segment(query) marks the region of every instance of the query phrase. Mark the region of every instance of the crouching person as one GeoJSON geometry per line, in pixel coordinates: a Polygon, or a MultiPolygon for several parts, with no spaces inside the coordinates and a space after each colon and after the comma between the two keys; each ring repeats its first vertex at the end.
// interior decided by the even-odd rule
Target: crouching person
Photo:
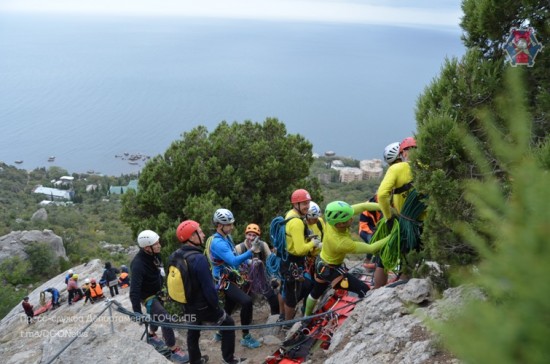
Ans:
{"type": "Polygon", "coordinates": [[[360,214],[364,211],[374,211],[379,210],[378,204],[369,202],[352,205],[342,201],[335,201],[328,204],[325,210],[325,216],[328,224],[326,233],[324,237],[321,252],[315,263],[315,279],[314,286],[306,302],[305,316],[312,314],[315,305],[323,293],[330,285],[339,287],[355,293],[360,297],[364,297],[369,288],[367,285],[352,275],[348,274],[344,261],[347,254],[353,254],[376,253],[386,245],[389,237],[370,244],[366,244],[362,242],[353,240],[350,233],[350,228],[353,222],[354,215],[360,214]]]}
{"type": "MultiPolygon", "coordinates": [[[[202,246],[205,240],[205,236],[198,223],[192,220],[185,220],[178,226],[176,236],[183,245],[175,253],[180,252],[185,255],[189,272],[190,286],[192,293],[186,295],[185,311],[191,325],[200,325],[204,323],[215,324],[222,326],[234,326],[234,320],[219,307],[218,293],[209,269],[209,264],[200,247],[202,246]]],[[[234,354],[235,348],[235,332],[231,330],[221,330],[221,347],[223,363],[238,363],[245,360],[244,358],[236,358],[234,354]]],[[[199,342],[201,331],[189,329],[187,333],[187,345],[191,364],[206,363],[209,356],[201,356],[199,342]]]]}

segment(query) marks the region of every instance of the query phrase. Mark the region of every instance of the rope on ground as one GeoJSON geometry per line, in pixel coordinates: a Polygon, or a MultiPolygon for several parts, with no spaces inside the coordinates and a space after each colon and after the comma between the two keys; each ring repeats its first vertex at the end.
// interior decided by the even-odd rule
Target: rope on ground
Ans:
{"type": "Polygon", "coordinates": [[[115,301],[111,300],[107,300],[107,303],[104,309],[101,310],[96,317],[81,330],[79,330],[75,336],[64,346],[45,364],[50,364],[60,356],[76,339],[80,337],[82,333],[83,333],[102,315],[115,301]]]}
{"type": "MultiPolygon", "coordinates": [[[[339,311],[349,306],[354,305],[363,300],[363,298],[358,298],[357,301],[349,303],[338,308],[317,314],[295,319],[268,324],[259,324],[232,326],[204,325],[185,324],[152,320],[151,318],[147,318],[144,323],[162,327],[166,327],[174,329],[201,330],[199,331],[208,330],[224,331],[247,330],[255,330],[268,328],[285,325],[290,326],[297,322],[308,321],[316,318],[335,314],[339,311]]],[[[111,301],[117,306],[116,310],[121,313],[129,316],[134,321],[138,322],[142,319],[144,315],[130,311],[123,307],[120,303],[115,300],[111,301]]]]}

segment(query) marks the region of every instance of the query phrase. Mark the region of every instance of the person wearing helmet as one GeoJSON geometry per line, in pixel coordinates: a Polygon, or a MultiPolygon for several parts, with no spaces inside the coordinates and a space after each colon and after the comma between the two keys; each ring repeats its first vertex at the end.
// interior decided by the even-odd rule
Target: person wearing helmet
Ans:
{"type": "MultiPolygon", "coordinates": [[[[193,315],[194,319],[190,324],[195,325],[200,325],[205,322],[214,322],[222,326],[234,326],[234,320],[219,306],[218,291],[212,280],[208,261],[201,248],[204,242],[205,235],[201,228],[199,223],[193,220],[186,220],[180,223],[176,231],[176,236],[182,246],[169,257],[171,262],[179,253],[187,262],[193,295],[188,296],[185,306],[186,314],[193,315]]],[[[202,331],[188,329],[187,334],[187,343],[190,363],[201,363],[208,361],[208,356],[202,357],[199,342],[202,331]]],[[[237,360],[234,355],[235,347],[235,330],[222,330],[220,334],[223,361],[228,362],[236,362],[237,360]]]]}
{"type": "Polygon", "coordinates": [[[69,269],[66,276],[65,277],[65,284],[68,284],[69,279],[72,277],[73,273],[74,273],[72,269],[69,269]]]}
{"type": "Polygon", "coordinates": [[[275,278],[270,277],[267,272],[266,265],[267,259],[272,253],[267,243],[260,239],[261,235],[261,229],[257,224],[251,223],[245,228],[245,239],[242,243],[238,244],[235,248],[238,254],[242,254],[248,250],[252,250],[253,254],[253,258],[242,264],[241,269],[246,272],[247,282],[246,290],[251,296],[254,294],[262,294],[269,303],[271,315],[280,315],[283,307],[281,295],[277,293],[273,287],[279,285],[275,278]]]}
{"type": "MultiPolygon", "coordinates": [[[[413,176],[411,167],[409,161],[409,154],[411,150],[417,147],[416,140],[412,137],[407,137],[399,144],[399,158],[403,163],[394,163],[389,167],[380,184],[377,193],[381,210],[386,221],[386,224],[391,232],[394,222],[401,212],[410,191],[413,187],[413,176]]],[[[374,278],[375,282],[375,288],[379,288],[387,283],[387,275],[383,270],[384,268],[380,259],[377,259],[377,267],[374,278]]],[[[399,274],[399,280],[405,283],[408,279],[406,274],[399,274]]]]}
{"type": "MultiPolygon", "coordinates": [[[[162,290],[163,286],[163,278],[161,274],[161,266],[160,253],[161,249],[160,238],[158,234],[151,230],[145,230],[140,232],[137,238],[137,243],[140,249],[132,261],[130,267],[132,274],[132,282],[129,295],[132,306],[133,312],[137,314],[136,320],[145,319],[142,309],[142,303],[146,308],[147,313],[153,321],[170,322],[170,316],[163,306],[162,302],[158,297],[162,290]]],[[[173,329],[168,327],[161,327],[162,335],[165,341],[161,340],[156,334],[158,326],[151,324],[148,327],[147,341],[155,347],[168,346],[171,351],[170,360],[179,363],[184,363],[189,361],[188,355],[183,352],[177,345],[173,329]]]]}
{"type": "MultiPolygon", "coordinates": [[[[241,278],[238,272],[239,266],[247,260],[253,258],[253,250],[258,250],[260,245],[256,244],[250,249],[241,254],[237,254],[231,235],[234,228],[235,219],[231,211],[222,208],[215,211],[213,218],[213,222],[216,228],[216,232],[213,236],[209,248],[209,257],[212,268],[212,273],[217,284],[224,296],[224,309],[230,316],[237,306],[241,305],[240,317],[242,325],[248,325],[252,322],[253,314],[253,303],[251,297],[246,294],[241,288],[241,278]]],[[[251,348],[258,348],[262,344],[251,336],[249,330],[243,330],[242,333],[241,345],[251,348]]]]}
{"type": "Polygon", "coordinates": [[[80,287],[78,285],[78,278],[79,278],[78,274],[72,274],[72,276],[69,280],[67,285],[68,297],[68,303],[69,307],[70,305],[84,297],[84,293],[80,287]]]}
{"type": "Polygon", "coordinates": [[[304,273],[304,277],[310,280],[312,287],[313,285],[314,267],[316,258],[320,253],[322,244],[322,240],[324,236],[325,222],[321,216],[322,214],[321,210],[317,203],[311,201],[309,209],[305,219],[309,230],[308,235],[308,240],[314,242],[315,248],[306,256],[306,272],[304,273]]]}
{"type": "Polygon", "coordinates": [[[285,214],[286,226],[286,240],[288,255],[288,260],[281,262],[280,272],[284,280],[283,285],[283,296],[285,307],[285,320],[291,320],[295,317],[297,303],[307,297],[312,286],[311,280],[303,278],[306,271],[306,257],[313,252],[316,247],[320,247],[320,241],[311,239],[309,230],[305,219],[310,207],[311,197],[308,191],[304,189],[297,189],[291,195],[290,201],[293,207],[285,214]]]}
{"type": "Polygon", "coordinates": [[[377,203],[367,202],[351,205],[343,201],[333,201],[327,205],[324,215],[327,224],[321,252],[315,263],[315,277],[314,286],[306,301],[305,315],[309,316],[313,311],[315,304],[327,288],[332,284],[356,293],[362,298],[369,289],[367,285],[352,275],[348,274],[344,261],[347,254],[354,254],[375,253],[388,243],[389,237],[371,244],[367,244],[352,239],[350,231],[354,216],[359,214],[366,210],[373,211],[380,209],[377,203]]]}

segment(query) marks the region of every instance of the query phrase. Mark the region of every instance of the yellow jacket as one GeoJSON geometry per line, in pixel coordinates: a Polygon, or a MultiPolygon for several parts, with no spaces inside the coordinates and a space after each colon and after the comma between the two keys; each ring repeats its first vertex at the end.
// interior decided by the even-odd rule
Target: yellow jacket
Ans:
{"type": "Polygon", "coordinates": [[[387,171],[380,185],[377,193],[378,197],[378,202],[385,218],[388,219],[392,216],[390,205],[394,207],[398,213],[400,213],[409,191],[405,191],[399,194],[391,193],[396,189],[402,187],[413,180],[412,171],[409,162],[400,162],[390,166],[387,171]]]}
{"type": "Polygon", "coordinates": [[[285,214],[285,219],[289,219],[291,217],[297,217],[289,220],[286,224],[286,237],[287,249],[289,253],[295,256],[307,256],[309,252],[313,250],[314,246],[313,242],[306,242],[306,238],[304,233],[305,229],[305,225],[304,221],[301,217],[296,210],[292,209],[285,214]]]}
{"type": "MultiPolygon", "coordinates": [[[[362,241],[356,241],[351,238],[350,228],[344,229],[346,230],[339,229],[329,224],[326,224],[326,229],[323,241],[322,249],[320,255],[321,259],[326,263],[332,265],[341,265],[348,253],[358,254],[367,253],[373,254],[377,252],[387,243],[388,239],[381,240],[371,244],[367,244],[362,241]]],[[[354,215],[357,215],[366,210],[371,211],[375,211],[381,209],[377,203],[364,202],[366,203],[351,205],[354,210],[354,215]]]]}

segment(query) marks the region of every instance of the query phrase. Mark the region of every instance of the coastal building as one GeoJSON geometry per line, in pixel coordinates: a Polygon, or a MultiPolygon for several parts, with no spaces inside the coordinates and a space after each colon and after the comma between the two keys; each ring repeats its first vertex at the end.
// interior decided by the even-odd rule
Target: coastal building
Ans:
{"type": "Polygon", "coordinates": [[[363,178],[363,172],[360,168],[350,167],[345,167],[340,169],[340,173],[339,178],[340,178],[340,182],[345,183],[349,183],[355,181],[361,181],[363,178]]]}
{"type": "Polygon", "coordinates": [[[377,179],[383,177],[383,172],[382,161],[379,159],[372,159],[370,160],[364,160],[360,161],[360,168],[363,172],[363,179],[377,179]]]}
{"type": "Polygon", "coordinates": [[[74,191],[70,190],[62,190],[55,188],[43,187],[42,185],[38,185],[33,191],[33,193],[45,195],[53,201],[56,200],[71,200],[74,196],[74,191]]]}
{"type": "Polygon", "coordinates": [[[127,186],[110,186],[109,190],[109,194],[122,194],[127,193],[128,189],[132,189],[136,191],[137,194],[138,190],[138,180],[131,180],[127,186]]]}

